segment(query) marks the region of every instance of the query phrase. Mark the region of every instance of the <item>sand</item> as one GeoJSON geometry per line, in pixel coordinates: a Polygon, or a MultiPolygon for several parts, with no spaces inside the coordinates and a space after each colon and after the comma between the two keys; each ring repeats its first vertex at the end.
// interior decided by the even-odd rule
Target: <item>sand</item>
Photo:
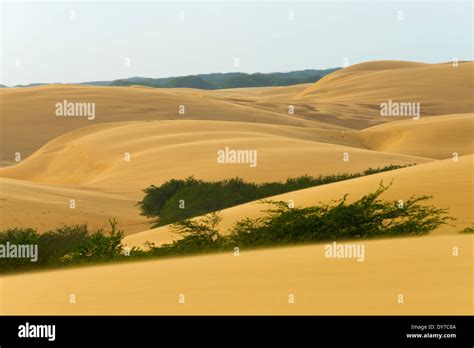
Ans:
{"type": "Polygon", "coordinates": [[[91,228],[108,227],[108,217],[116,217],[127,234],[138,232],[145,219],[139,215],[136,203],[143,198],[143,189],[153,184],[159,185],[173,178],[183,179],[192,175],[199,179],[216,180],[238,177],[254,182],[280,181],[307,174],[316,176],[340,173],[358,173],[370,168],[382,167],[393,164],[401,165],[430,162],[430,158],[368,150],[363,147],[359,139],[342,136],[340,132],[321,129],[235,122],[181,120],[179,121],[129,122],[102,124],[71,131],[51,141],[19,164],[0,169],[0,196],[6,208],[12,212],[28,207],[28,215],[5,214],[0,223],[1,227],[36,225],[42,231],[56,226],[64,221],[83,223],[86,218],[91,228]],[[217,151],[227,148],[257,150],[257,167],[252,167],[248,164],[222,164],[217,162],[217,151]],[[69,209],[68,201],[74,198],[77,202],[75,210],[69,209]],[[349,155],[349,162],[343,161],[346,151],[349,155]],[[127,152],[130,156],[130,161],[124,160],[127,152]],[[63,216],[59,222],[57,214],[63,216]],[[52,210],[54,214],[44,213],[52,210]]]}
{"type": "MultiPolygon", "coordinates": [[[[305,206],[314,205],[320,202],[329,203],[333,200],[337,200],[348,194],[348,202],[360,199],[363,195],[376,190],[382,181],[385,185],[392,183],[391,188],[380,197],[387,200],[407,200],[413,195],[421,196],[426,195],[434,197],[425,203],[427,204],[449,209],[449,215],[457,219],[453,226],[445,225],[434,231],[432,235],[447,234],[455,234],[466,227],[471,226],[474,220],[474,187],[473,183],[474,163],[474,155],[460,157],[458,161],[446,160],[433,162],[330,184],[296,191],[268,198],[277,201],[293,201],[295,206],[305,206]]],[[[219,226],[222,232],[227,231],[237,221],[247,217],[255,218],[263,215],[268,206],[257,201],[229,208],[221,211],[222,220],[219,226]]],[[[129,246],[143,247],[145,242],[149,241],[158,245],[170,242],[176,238],[168,226],[164,226],[128,236],[124,241],[129,246]]]]}
{"type": "Polygon", "coordinates": [[[321,315],[398,315],[403,314],[432,315],[473,314],[472,266],[472,236],[456,236],[452,235],[380,240],[364,242],[365,260],[325,258],[325,244],[297,247],[247,251],[243,249],[238,257],[231,252],[220,254],[121,264],[17,275],[0,278],[2,293],[0,307],[0,313],[8,315],[42,314],[59,315],[112,314],[123,315],[140,314],[144,315],[225,314],[274,315],[278,314],[321,315]],[[75,295],[76,304],[69,304],[70,294],[75,295]],[[289,295],[294,295],[295,303],[289,304],[289,295]],[[459,256],[453,256],[453,248],[458,248],[459,256]],[[179,303],[179,295],[184,295],[184,304],[179,303]],[[403,295],[403,304],[398,303],[399,294],[403,295]]]}
{"type": "MultiPolygon", "coordinates": [[[[142,247],[145,241],[169,244],[175,237],[166,226],[150,230],[152,222],[139,214],[136,204],[143,196],[142,190],[152,184],[158,185],[172,178],[185,178],[191,175],[204,180],[219,180],[238,176],[253,182],[277,181],[306,174],[314,176],[341,173],[352,173],[393,164],[415,166],[276,196],[275,200],[292,200],[299,207],[340,198],[348,192],[350,201],[376,189],[381,181],[394,184],[382,197],[391,200],[407,199],[413,195],[432,195],[431,205],[448,209],[456,219],[455,226],[444,226],[425,237],[365,241],[366,261],[324,259],[324,245],[246,251],[236,258],[232,253],[87,267],[0,277],[0,314],[473,314],[472,264],[472,236],[456,233],[474,222],[473,174],[474,62],[461,62],[459,66],[392,61],[361,63],[335,72],[312,84],[283,87],[247,88],[210,91],[187,89],[156,89],[141,87],[100,87],[76,85],[61,85],[0,89],[0,228],[35,227],[40,232],[66,225],[87,223],[90,228],[107,228],[108,219],[116,217],[126,234],[125,244],[142,247]],[[96,102],[96,119],[58,117],[54,115],[55,103],[66,100],[73,102],[96,102]],[[421,103],[421,117],[417,120],[407,117],[381,117],[380,104],[389,100],[421,103]],[[258,165],[217,163],[217,151],[227,148],[257,150],[258,165]],[[76,294],[77,304],[68,304],[69,294],[76,294]],[[186,294],[186,304],[178,304],[178,294],[186,294]],[[288,304],[288,294],[296,294],[296,303],[288,304]],[[406,297],[403,305],[396,302],[400,292],[406,297]],[[454,246],[460,249],[459,257],[451,255],[454,246]],[[16,151],[21,154],[21,163],[14,162],[16,151]],[[180,105],[185,105],[185,114],[179,114],[180,105]],[[70,208],[70,199],[75,200],[75,209],[70,208]],[[349,154],[349,161],[343,161],[344,152],[349,154]]],[[[266,205],[252,202],[222,211],[223,220],[219,227],[225,231],[240,218],[260,216],[266,205]]]]}
{"type": "Polygon", "coordinates": [[[380,117],[380,103],[389,100],[421,103],[422,116],[474,112],[474,104],[472,96],[474,85],[474,62],[460,63],[458,67],[447,64],[423,64],[407,62],[382,61],[359,64],[335,72],[312,84],[284,87],[246,88],[210,91],[187,89],[158,89],[138,87],[102,87],[78,85],[50,85],[25,88],[0,89],[0,122],[2,126],[1,149],[1,161],[13,161],[15,152],[20,152],[24,159],[47,142],[69,131],[98,123],[126,121],[194,119],[192,120],[217,120],[285,125],[303,127],[361,129],[401,118],[380,117]],[[72,102],[96,102],[96,117],[92,122],[83,117],[56,117],[55,104],[65,100],[72,102]],[[185,114],[178,113],[181,104],[185,107],[185,114]],[[290,104],[294,107],[294,114],[288,114],[290,104]]]}

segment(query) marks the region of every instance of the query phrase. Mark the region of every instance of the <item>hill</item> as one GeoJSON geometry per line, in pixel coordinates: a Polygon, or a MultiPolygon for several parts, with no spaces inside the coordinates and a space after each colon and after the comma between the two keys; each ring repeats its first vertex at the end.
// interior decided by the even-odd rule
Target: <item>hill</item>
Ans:
{"type": "MultiPolygon", "coordinates": [[[[268,199],[287,201],[291,199],[296,206],[306,206],[313,205],[319,202],[328,203],[332,200],[341,199],[345,194],[349,194],[348,200],[352,201],[359,198],[368,192],[373,192],[382,180],[386,184],[393,181],[393,187],[382,195],[383,199],[398,200],[405,200],[414,195],[429,195],[434,197],[430,203],[437,207],[449,208],[451,216],[457,218],[456,227],[450,226],[444,226],[433,233],[438,234],[455,234],[460,230],[471,225],[474,220],[474,197],[465,193],[474,191],[472,176],[472,168],[474,164],[474,155],[460,157],[459,162],[454,162],[450,159],[421,164],[413,167],[405,168],[321,186],[301,190],[275,196],[268,199]]],[[[223,210],[222,215],[223,219],[219,227],[224,231],[237,221],[247,217],[254,218],[263,215],[262,211],[268,208],[268,205],[257,202],[252,202],[223,210]]],[[[176,237],[169,229],[168,225],[128,236],[124,239],[128,245],[142,247],[147,240],[156,244],[168,243],[176,237]]]]}
{"type": "Polygon", "coordinates": [[[389,239],[365,241],[365,262],[358,262],[353,259],[331,259],[325,257],[325,244],[249,251],[241,250],[240,256],[234,256],[233,252],[219,254],[81,268],[0,277],[3,301],[0,314],[7,315],[230,315],[446,315],[472,315],[471,277],[465,276],[472,273],[472,235],[446,236],[389,239]],[[76,304],[68,304],[68,296],[72,292],[76,297],[76,304]],[[457,246],[461,251],[457,258],[452,255],[452,246],[457,246]],[[397,303],[399,293],[404,295],[404,304],[397,303]],[[185,296],[185,305],[178,302],[180,293],[185,296]],[[294,295],[295,303],[289,303],[289,294],[294,295]]]}
{"type": "MultiPolygon", "coordinates": [[[[322,77],[341,68],[333,68],[320,70],[310,69],[288,72],[266,73],[255,73],[251,74],[245,73],[220,73],[202,74],[159,78],[134,77],[109,81],[93,81],[78,83],[83,85],[98,86],[129,86],[138,85],[159,88],[192,88],[210,90],[227,88],[265,86],[285,86],[298,84],[311,83],[317,81],[322,77]]],[[[13,87],[30,87],[48,85],[50,83],[33,83],[24,85],[17,85],[13,87]]],[[[0,88],[8,88],[8,86],[0,85],[0,88]]]]}

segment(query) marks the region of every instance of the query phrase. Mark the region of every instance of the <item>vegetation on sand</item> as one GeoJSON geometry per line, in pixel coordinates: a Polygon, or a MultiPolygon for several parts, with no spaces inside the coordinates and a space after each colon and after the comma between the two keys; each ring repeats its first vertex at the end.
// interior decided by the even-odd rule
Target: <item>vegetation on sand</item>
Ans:
{"type": "Polygon", "coordinates": [[[39,256],[37,263],[29,259],[11,258],[0,258],[0,273],[6,272],[91,263],[118,261],[146,258],[188,255],[200,253],[233,251],[235,247],[242,249],[331,241],[419,235],[427,234],[442,225],[448,224],[455,219],[447,216],[448,210],[422,204],[432,197],[426,196],[412,196],[401,205],[398,201],[385,201],[380,196],[391,186],[381,183],[377,190],[349,203],[347,194],[339,200],[307,207],[289,207],[285,201],[263,201],[270,205],[263,216],[255,219],[246,218],[239,221],[228,231],[222,232],[217,229],[221,218],[219,212],[213,212],[197,219],[184,219],[175,223],[170,227],[182,237],[172,243],[159,246],[147,242],[145,251],[137,248],[127,249],[122,243],[123,231],[117,230],[117,221],[110,221],[111,229],[107,232],[100,230],[89,232],[86,225],[66,227],[40,234],[36,230],[29,228],[17,228],[0,232],[0,246],[7,244],[38,244],[39,256]]]}

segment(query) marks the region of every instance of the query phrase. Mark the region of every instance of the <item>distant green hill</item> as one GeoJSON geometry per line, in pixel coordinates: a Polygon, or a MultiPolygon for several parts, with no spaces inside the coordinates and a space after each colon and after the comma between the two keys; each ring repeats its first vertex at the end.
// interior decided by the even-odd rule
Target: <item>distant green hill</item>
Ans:
{"type": "Polygon", "coordinates": [[[214,89],[215,87],[214,85],[206,81],[198,76],[191,75],[189,76],[178,77],[171,80],[166,86],[168,88],[179,88],[179,87],[183,88],[187,87],[201,89],[214,89]]]}
{"type": "MultiPolygon", "coordinates": [[[[149,78],[134,77],[126,79],[115,80],[110,82],[109,86],[121,86],[140,85],[161,88],[175,88],[179,87],[186,88],[193,88],[209,90],[216,89],[247,87],[284,86],[307,83],[312,83],[317,81],[324,76],[340,68],[331,68],[333,69],[317,70],[312,69],[282,73],[256,73],[252,74],[240,73],[218,73],[194,75],[153,79],[149,78]]],[[[87,82],[83,84],[100,85],[97,83],[91,82],[87,82]]],[[[99,82],[103,85],[103,82],[99,82]]]]}
{"type": "MultiPolygon", "coordinates": [[[[104,86],[124,86],[139,85],[158,88],[192,88],[208,90],[231,88],[248,87],[283,86],[316,82],[324,76],[341,68],[332,68],[321,70],[310,69],[281,73],[255,73],[251,74],[243,73],[218,73],[191,75],[174,77],[158,78],[133,77],[125,79],[121,79],[110,81],[94,81],[79,83],[83,85],[104,86]]],[[[14,87],[30,87],[34,86],[47,85],[47,83],[32,83],[27,85],[17,85],[14,87]]],[[[5,88],[9,86],[0,85],[0,88],[5,88]]]]}

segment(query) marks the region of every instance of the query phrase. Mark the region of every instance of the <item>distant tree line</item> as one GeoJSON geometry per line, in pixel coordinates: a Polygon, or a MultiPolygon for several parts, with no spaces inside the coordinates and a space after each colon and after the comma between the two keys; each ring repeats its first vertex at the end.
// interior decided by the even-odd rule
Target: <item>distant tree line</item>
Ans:
{"type": "MultiPolygon", "coordinates": [[[[103,86],[124,86],[139,85],[157,88],[192,88],[208,90],[231,88],[248,87],[284,86],[308,83],[313,83],[328,74],[340,69],[341,68],[333,68],[320,70],[311,69],[281,73],[255,73],[251,74],[243,73],[217,73],[158,78],[134,77],[109,81],[91,81],[79,83],[84,85],[103,86]]],[[[29,87],[47,85],[47,83],[33,83],[25,85],[17,85],[13,87],[29,87]]],[[[0,85],[0,88],[8,88],[8,86],[0,85]]]]}
{"type": "Polygon", "coordinates": [[[310,69],[285,73],[256,73],[252,74],[242,73],[220,73],[193,75],[164,78],[146,78],[136,77],[112,81],[110,86],[121,86],[140,85],[158,88],[194,88],[208,90],[232,88],[249,87],[284,86],[308,83],[313,83],[331,72],[338,70],[338,68],[333,69],[319,70],[310,69]]]}

